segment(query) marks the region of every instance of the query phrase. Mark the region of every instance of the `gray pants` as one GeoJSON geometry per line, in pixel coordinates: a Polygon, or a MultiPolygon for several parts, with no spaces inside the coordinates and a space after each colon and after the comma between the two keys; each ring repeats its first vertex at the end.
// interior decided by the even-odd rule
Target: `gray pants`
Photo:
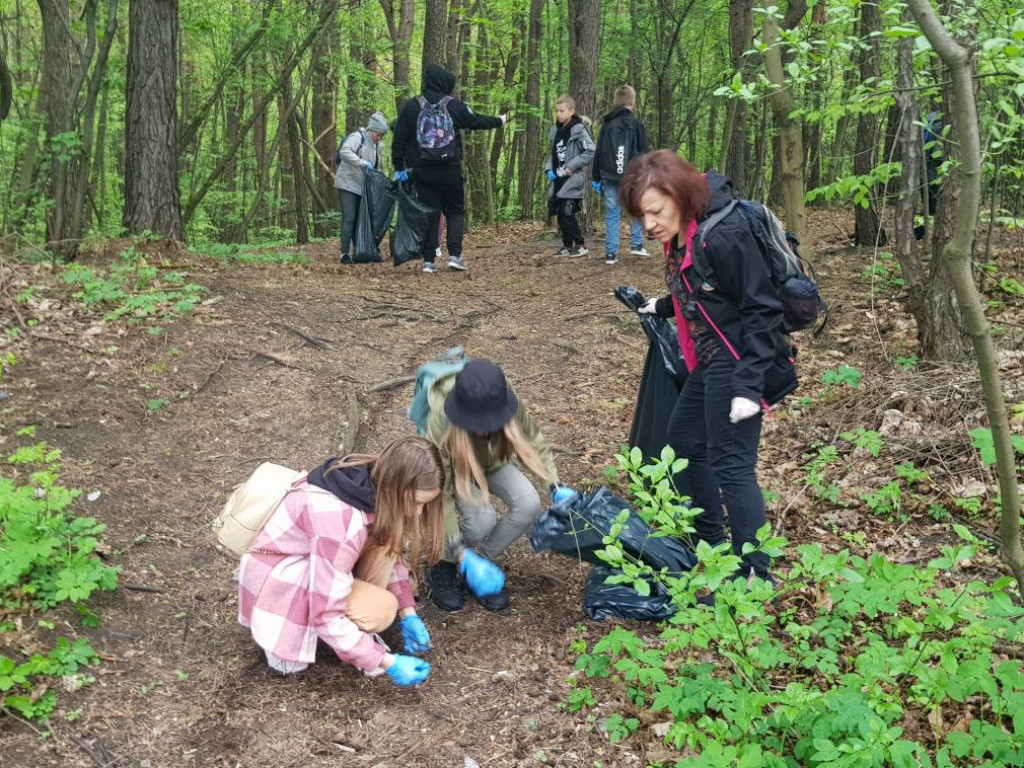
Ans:
{"type": "Polygon", "coordinates": [[[472,501],[456,497],[456,504],[464,543],[473,548],[483,557],[494,560],[508,549],[514,542],[528,531],[541,512],[541,504],[539,494],[520,469],[510,463],[486,474],[490,493],[499,497],[507,507],[507,513],[499,519],[495,509],[490,503],[482,503],[478,497],[472,501]]]}
{"type": "Polygon", "coordinates": [[[340,189],[338,191],[340,209],[342,214],[341,237],[341,255],[350,255],[350,246],[354,238],[354,232],[361,200],[361,196],[355,193],[340,189]]]}

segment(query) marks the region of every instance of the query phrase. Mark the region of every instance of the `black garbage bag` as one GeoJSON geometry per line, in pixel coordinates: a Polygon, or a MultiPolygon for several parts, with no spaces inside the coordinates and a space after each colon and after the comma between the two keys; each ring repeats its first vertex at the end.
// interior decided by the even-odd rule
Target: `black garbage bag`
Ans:
{"type": "Polygon", "coordinates": [[[427,238],[429,229],[437,214],[437,210],[421,202],[407,192],[405,185],[398,183],[398,214],[396,227],[392,243],[392,259],[395,267],[408,261],[421,258],[424,244],[427,238]]]}
{"type": "MultiPolygon", "coordinates": [[[[639,315],[641,324],[650,342],[645,360],[632,424],[629,437],[629,445],[640,449],[646,459],[658,459],[666,442],[668,421],[685,380],[687,373],[680,349],[674,321],[647,314],[639,315]]],[[[634,286],[620,286],[615,289],[616,297],[634,311],[645,303],[646,299],[634,286]]]]}
{"type": "Polygon", "coordinates": [[[380,243],[389,228],[396,201],[396,194],[393,183],[382,173],[375,171],[364,173],[364,185],[356,225],[353,261],[357,263],[381,262],[382,258],[379,249],[380,243]]]}
{"type": "Polygon", "coordinates": [[[619,538],[619,546],[627,553],[657,570],[666,569],[673,574],[688,571],[696,564],[696,557],[690,549],[678,540],[665,536],[656,536],[652,530],[629,506],[627,502],[602,486],[589,495],[582,495],[547,509],[535,523],[530,538],[531,547],[537,552],[549,550],[597,564],[603,564],[596,554],[596,550],[605,548],[602,540],[609,532],[615,520],[624,509],[630,511],[619,538]]]}
{"type": "Polygon", "coordinates": [[[606,578],[622,572],[605,565],[598,565],[593,568],[586,582],[584,596],[584,610],[591,619],[600,620],[611,617],[651,621],[660,621],[670,619],[676,613],[672,600],[657,583],[651,584],[651,593],[648,597],[640,594],[628,584],[605,584],[606,578]]]}
{"type": "MultiPolygon", "coordinates": [[[[686,381],[687,370],[679,344],[675,321],[650,314],[638,314],[642,327],[652,344],[657,347],[666,371],[676,380],[680,387],[686,381]]],[[[631,310],[636,311],[648,300],[639,290],[632,286],[621,285],[614,289],[615,296],[631,310]]]]}

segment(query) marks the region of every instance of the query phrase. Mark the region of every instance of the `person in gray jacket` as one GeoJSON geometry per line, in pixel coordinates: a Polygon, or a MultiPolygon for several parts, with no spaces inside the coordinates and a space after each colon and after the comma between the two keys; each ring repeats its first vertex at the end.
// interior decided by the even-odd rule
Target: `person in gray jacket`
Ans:
{"type": "Polygon", "coordinates": [[[341,264],[352,264],[349,251],[351,246],[363,190],[364,174],[380,169],[381,151],[380,143],[388,130],[388,123],[381,111],[376,111],[370,118],[366,127],[349,134],[342,142],[335,159],[337,166],[333,185],[338,191],[340,209],[342,214],[341,237],[341,264]]]}
{"type": "Polygon", "coordinates": [[[576,217],[587,187],[586,168],[594,159],[595,145],[589,130],[590,119],[575,114],[575,101],[571,96],[563,95],[556,100],[556,124],[551,128],[550,139],[551,151],[545,165],[545,173],[550,182],[549,193],[549,214],[555,214],[564,245],[555,255],[573,257],[588,254],[580,225],[576,217]]]}

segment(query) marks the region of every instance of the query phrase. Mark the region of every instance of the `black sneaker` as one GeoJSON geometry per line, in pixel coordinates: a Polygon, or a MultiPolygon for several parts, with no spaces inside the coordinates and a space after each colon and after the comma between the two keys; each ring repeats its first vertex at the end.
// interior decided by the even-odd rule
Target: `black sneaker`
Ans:
{"type": "Polygon", "coordinates": [[[456,565],[447,561],[441,561],[429,571],[428,580],[431,586],[431,597],[434,604],[441,610],[448,612],[458,611],[463,608],[465,600],[463,588],[459,580],[456,565]]]}
{"type": "Polygon", "coordinates": [[[555,257],[564,257],[573,255],[572,250],[568,247],[563,247],[555,253],[555,257]]]}
{"type": "Polygon", "coordinates": [[[478,601],[483,608],[490,611],[499,611],[506,610],[510,604],[510,599],[506,590],[502,589],[499,593],[486,597],[477,597],[478,601]]]}
{"type": "Polygon", "coordinates": [[[568,255],[571,257],[580,257],[585,255],[589,253],[588,249],[582,244],[581,244],[571,249],[568,255]]]}
{"type": "Polygon", "coordinates": [[[342,254],[340,258],[340,263],[343,265],[348,265],[353,264],[351,257],[347,254],[342,254]]]}

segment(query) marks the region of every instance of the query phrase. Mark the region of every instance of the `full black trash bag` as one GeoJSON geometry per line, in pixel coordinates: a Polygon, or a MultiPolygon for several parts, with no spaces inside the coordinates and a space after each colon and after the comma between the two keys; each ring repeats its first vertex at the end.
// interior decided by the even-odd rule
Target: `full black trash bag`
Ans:
{"type": "Polygon", "coordinates": [[[675,612],[672,600],[657,583],[651,585],[651,594],[645,597],[641,595],[628,584],[605,584],[606,578],[622,572],[605,565],[598,565],[593,568],[586,582],[584,597],[584,610],[591,619],[600,620],[611,617],[651,621],[662,621],[671,618],[675,612]]]}
{"type": "Polygon", "coordinates": [[[395,267],[408,261],[421,258],[424,244],[428,236],[429,229],[437,211],[409,194],[403,184],[398,183],[398,215],[395,233],[392,242],[392,258],[395,267]]]}
{"type": "Polygon", "coordinates": [[[356,225],[353,261],[359,263],[381,262],[382,258],[379,249],[380,243],[389,228],[396,201],[396,194],[393,183],[382,173],[375,171],[364,173],[364,185],[356,225]]]}
{"type": "MultiPolygon", "coordinates": [[[[679,344],[675,321],[650,314],[638,314],[642,327],[652,344],[657,347],[663,364],[666,370],[677,382],[681,388],[687,377],[687,370],[679,344]]],[[[636,312],[648,299],[635,287],[622,285],[614,289],[615,296],[629,308],[636,312]]]]}
{"type": "MultiPolygon", "coordinates": [[[[629,437],[629,445],[640,449],[646,459],[658,459],[665,444],[669,419],[687,374],[680,350],[674,321],[647,314],[639,315],[641,324],[650,342],[645,360],[632,424],[629,437]]],[[[620,286],[615,289],[616,297],[634,311],[645,303],[646,298],[633,286],[620,286]]]]}
{"type": "Polygon", "coordinates": [[[616,518],[622,510],[629,510],[629,515],[620,535],[618,545],[627,553],[657,570],[666,569],[673,573],[688,571],[696,564],[696,557],[690,549],[678,540],[665,536],[655,536],[653,531],[629,506],[627,502],[602,486],[591,494],[578,496],[571,501],[551,506],[537,519],[530,537],[531,547],[537,552],[549,550],[597,564],[602,564],[595,551],[603,548],[602,538],[608,534],[616,518]]]}

